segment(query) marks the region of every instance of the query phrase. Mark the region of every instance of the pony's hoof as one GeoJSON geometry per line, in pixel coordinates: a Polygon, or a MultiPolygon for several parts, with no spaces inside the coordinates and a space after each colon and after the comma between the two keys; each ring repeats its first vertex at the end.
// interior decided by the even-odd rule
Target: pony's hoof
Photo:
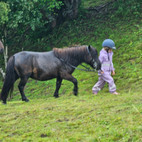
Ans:
{"type": "Polygon", "coordinates": [[[26,98],[25,102],[29,102],[28,98],[27,100],[26,98]]]}
{"type": "Polygon", "coordinates": [[[59,98],[59,96],[54,96],[55,98],[59,98]]]}
{"type": "Polygon", "coordinates": [[[74,95],[77,96],[79,94],[76,92],[74,92],[74,95]]]}
{"type": "Polygon", "coordinates": [[[2,102],[3,106],[4,105],[8,104],[6,102],[2,102]]]}
{"type": "Polygon", "coordinates": [[[29,99],[22,99],[22,101],[29,102],[29,99]]]}

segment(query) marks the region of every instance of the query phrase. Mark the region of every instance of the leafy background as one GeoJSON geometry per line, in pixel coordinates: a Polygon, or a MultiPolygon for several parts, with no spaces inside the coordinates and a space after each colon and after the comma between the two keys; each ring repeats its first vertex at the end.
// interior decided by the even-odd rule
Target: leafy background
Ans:
{"type": "MultiPolygon", "coordinates": [[[[30,99],[30,103],[21,102],[20,94],[17,87],[19,80],[17,81],[15,85],[13,97],[6,106],[1,105],[0,110],[0,128],[1,132],[0,137],[0,141],[68,141],[75,142],[73,141],[95,142],[118,141],[125,142],[130,141],[138,142],[142,141],[142,119],[141,121],[142,113],[142,45],[142,17],[141,13],[142,2],[139,0],[131,0],[127,1],[121,0],[113,1],[89,0],[87,1],[83,0],[80,7],[78,18],[73,20],[66,20],[61,24],[50,31],[49,34],[44,34],[39,38],[33,38],[35,42],[30,38],[30,34],[27,34],[27,38],[16,47],[14,43],[10,54],[22,50],[20,45],[24,45],[24,50],[45,51],[51,50],[54,46],[59,48],[71,46],[77,44],[84,45],[91,45],[96,48],[100,52],[102,41],[107,38],[111,38],[115,41],[117,49],[114,53],[114,56],[113,60],[116,71],[116,75],[114,79],[117,87],[117,91],[121,94],[118,96],[113,95],[108,92],[108,85],[106,84],[103,90],[97,95],[95,97],[92,93],[92,87],[96,82],[98,78],[97,73],[93,72],[82,72],[77,70],[72,74],[78,79],[79,91],[78,97],[73,96],[72,90],[73,88],[73,84],[67,81],[63,81],[60,91],[60,98],[56,100],[53,96],[55,88],[55,79],[43,82],[33,80],[29,80],[25,88],[26,96],[30,99]],[[98,9],[104,5],[108,5],[103,8],[98,9]]],[[[0,84],[1,88],[3,83],[1,80],[0,84]]]]}

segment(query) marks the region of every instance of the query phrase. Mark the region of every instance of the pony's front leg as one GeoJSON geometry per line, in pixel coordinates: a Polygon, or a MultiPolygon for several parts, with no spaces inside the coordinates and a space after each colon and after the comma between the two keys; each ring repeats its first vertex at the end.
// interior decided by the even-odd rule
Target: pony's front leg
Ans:
{"type": "Polygon", "coordinates": [[[75,78],[70,74],[65,74],[61,77],[64,79],[70,81],[74,84],[74,88],[73,91],[75,96],[77,96],[78,92],[78,83],[76,78],[75,78]]]}
{"type": "Polygon", "coordinates": [[[59,97],[58,92],[61,86],[62,80],[59,76],[56,81],[56,89],[54,93],[54,97],[57,98],[59,97]]]}
{"type": "Polygon", "coordinates": [[[21,93],[22,101],[28,102],[29,101],[26,97],[24,93],[24,88],[27,82],[28,78],[26,77],[22,78],[21,79],[21,80],[18,86],[20,93],[21,93]]]}
{"type": "Polygon", "coordinates": [[[77,96],[78,92],[78,83],[76,78],[73,79],[74,87],[73,91],[75,96],[77,96]]]}

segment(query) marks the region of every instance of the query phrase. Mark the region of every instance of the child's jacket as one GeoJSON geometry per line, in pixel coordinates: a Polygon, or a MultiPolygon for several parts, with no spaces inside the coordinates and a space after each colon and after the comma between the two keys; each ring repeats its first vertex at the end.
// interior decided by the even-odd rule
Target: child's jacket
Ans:
{"type": "Polygon", "coordinates": [[[112,60],[113,52],[108,53],[106,50],[102,49],[100,52],[99,61],[100,59],[101,65],[101,71],[105,72],[109,72],[114,71],[113,63],[112,60]]]}

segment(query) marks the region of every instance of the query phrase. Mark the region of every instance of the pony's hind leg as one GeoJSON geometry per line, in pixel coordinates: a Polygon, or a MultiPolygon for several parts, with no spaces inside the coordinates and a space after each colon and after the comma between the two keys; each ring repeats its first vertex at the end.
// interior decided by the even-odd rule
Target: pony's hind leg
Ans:
{"type": "Polygon", "coordinates": [[[59,76],[56,81],[56,89],[54,93],[54,97],[57,98],[59,97],[58,92],[60,88],[62,81],[62,80],[59,76]]]}
{"type": "Polygon", "coordinates": [[[20,93],[21,93],[22,101],[28,102],[29,101],[26,97],[24,92],[24,88],[27,82],[28,78],[29,77],[24,77],[23,79],[22,77],[18,86],[20,93]]]}

